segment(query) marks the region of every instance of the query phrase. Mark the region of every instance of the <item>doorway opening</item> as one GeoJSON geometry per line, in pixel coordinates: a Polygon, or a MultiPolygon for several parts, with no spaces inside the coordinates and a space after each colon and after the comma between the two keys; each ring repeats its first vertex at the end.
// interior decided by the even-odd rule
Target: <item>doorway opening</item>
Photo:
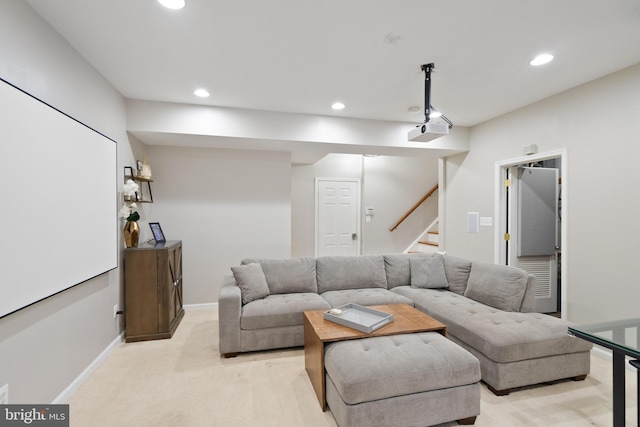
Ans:
{"type": "Polygon", "coordinates": [[[496,218],[494,263],[515,266],[525,270],[536,277],[535,302],[536,312],[551,314],[558,317],[566,318],[566,288],[562,285],[567,281],[566,248],[566,225],[561,218],[566,218],[567,181],[562,179],[566,174],[566,149],[505,160],[496,163],[496,201],[495,214],[496,218]]]}

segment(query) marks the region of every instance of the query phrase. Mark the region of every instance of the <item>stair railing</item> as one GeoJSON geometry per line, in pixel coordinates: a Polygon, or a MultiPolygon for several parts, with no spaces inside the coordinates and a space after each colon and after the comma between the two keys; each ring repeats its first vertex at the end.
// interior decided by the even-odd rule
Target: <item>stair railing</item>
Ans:
{"type": "Polygon", "coordinates": [[[423,203],[438,189],[438,184],[437,184],[432,188],[414,205],[388,230],[392,232],[404,221],[423,203]]]}

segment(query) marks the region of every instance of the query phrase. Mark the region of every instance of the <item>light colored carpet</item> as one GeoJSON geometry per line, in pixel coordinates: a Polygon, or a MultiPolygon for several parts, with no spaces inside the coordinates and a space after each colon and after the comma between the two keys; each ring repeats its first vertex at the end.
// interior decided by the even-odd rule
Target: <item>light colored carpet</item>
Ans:
{"type": "MultiPolygon", "coordinates": [[[[71,427],[137,426],[205,427],[210,426],[299,426],[336,427],[331,411],[322,412],[305,371],[303,349],[259,352],[226,359],[220,357],[217,346],[218,340],[217,310],[188,310],[173,339],[132,343],[121,343],[69,400],[71,427]]],[[[612,426],[611,362],[592,356],[591,375],[584,381],[563,381],[548,385],[521,389],[503,397],[496,397],[482,384],[481,413],[475,425],[481,427],[546,426],[612,426]]],[[[636,375],[630,370],[627,374],[627,427],[636,424],[636,375]]],[[[458,423],[449,423],[442,426],[454,426],[458,423]]]]}

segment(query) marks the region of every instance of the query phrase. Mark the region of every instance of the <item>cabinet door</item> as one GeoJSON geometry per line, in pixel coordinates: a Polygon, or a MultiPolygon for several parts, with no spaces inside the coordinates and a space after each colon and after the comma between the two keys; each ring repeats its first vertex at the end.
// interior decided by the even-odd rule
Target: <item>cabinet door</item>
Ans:
{"type": "Polygon", "coordinates": [[[174,275],[174,284],[172,296],[174,310],[174,316],[178,315],[182,309],[183,302],[182,301],[183,286],[182,283],[182,245],[179,245],[175,248],[173,260],[174,259],[173,267],[174,275]]]}
{"type": "Polygon", "coordinates": [[[173,248],[169,248],[164,250],[158,251],[158,283],[157,283],[159,299],[158,312],[158,325],[160,333],[169,331],[170,326],[175,316],[174,311],[171,306],[173,283],[171,265],[173,253],[173,248]]]}
{"type": "Polygon", "coordinates": [[[169,260],[168,264],[169,270],[169,275],[171,282],[171,286],[169,290],[169,309],[170,323],[178,314],[182,307],[182,246],[178,245],[169,252],[169,260]]]}

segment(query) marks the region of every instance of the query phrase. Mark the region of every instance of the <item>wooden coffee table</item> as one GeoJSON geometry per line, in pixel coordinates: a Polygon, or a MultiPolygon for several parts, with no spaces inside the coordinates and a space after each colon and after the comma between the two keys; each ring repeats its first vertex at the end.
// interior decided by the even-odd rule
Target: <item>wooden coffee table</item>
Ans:
{"type": "Polygon", "coordinates": [[[394,315],[394,321],[369,334],[324,319],[324,310],[305,311],[303,316],[304,330],[304,341],[305,367],[322,409],[326,411],[326,394],[324,358],[326,344],[332,342],[355,339],[402,334],[434,331],[446,336],[446,325],[436,320],[407,304],[393,304],[389,305],[379,305],[369,307],[394,315]]]}

